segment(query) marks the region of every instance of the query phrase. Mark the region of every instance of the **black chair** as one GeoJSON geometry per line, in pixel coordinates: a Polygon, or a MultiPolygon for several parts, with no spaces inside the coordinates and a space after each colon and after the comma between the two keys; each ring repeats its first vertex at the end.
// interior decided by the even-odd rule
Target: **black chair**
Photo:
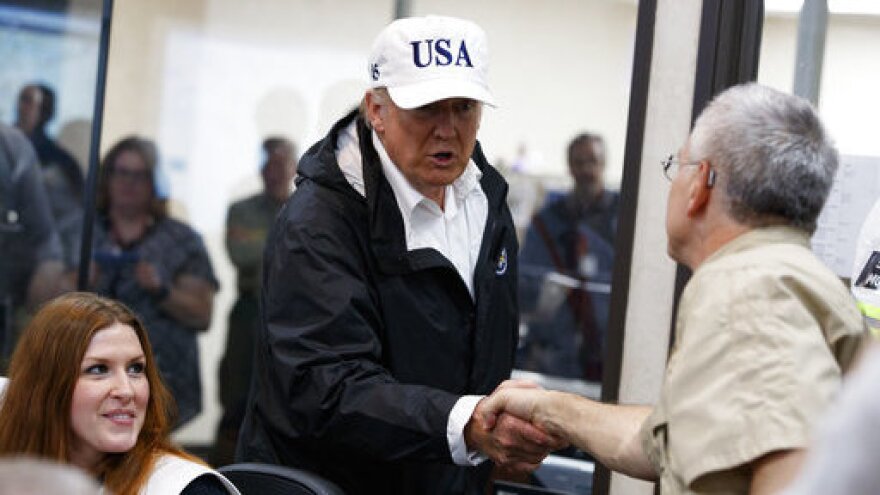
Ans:
{"type": "Polygon", "coordinates": [[[333,483],[313,473],[293,468],[275,465],[255,463],[239,463],[221,467],[217,469],[236,486],[243,495],[344,495],[343,491],[333,483]]]}

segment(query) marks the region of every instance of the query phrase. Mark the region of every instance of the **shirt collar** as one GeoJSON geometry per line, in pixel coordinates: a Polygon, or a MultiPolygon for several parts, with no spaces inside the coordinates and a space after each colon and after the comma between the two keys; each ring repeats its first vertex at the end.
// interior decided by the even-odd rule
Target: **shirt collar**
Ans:
{"type": "Polygon", "coordinates": [[[761,245],[781,243],[798,244],[810,250],[810,234],[805,230],[788,225],[772,225],[752,229],[738,236],[719,248],[706,259],[701,266],[730,254],[747,250],[761,245]]]}
{"type": "Polygon", "coordinates": [[[472,159],[470,159],[464,171],[459,178],[454,181],[452,185],[458,198],[464,198],[477,188],[480,188],[479,182],[483,175],[472,159]]]}
{"type": "MultiPolygon", "coordinates": [[[[384,174],[390,184],[401,210],[406,212],[410,215],[417,206],[424,201],[431,201],[413,187],[400,170],[391,160],[384,146],[375,131],[372,130],[372,141],[380,160],[384,174]]],[[[450,191],[454,194],[456,199],[463,199],[475,189],[480,187],[479,182],[482,177],[482,173],[471,158],[462,174],[448,187],[444,201],[449,205],[450,191]]]]}
{"type": "Polygon", "coordinates": [[[410,214],[420,202],[426,198],[414,188],[404,176],[402,172],[393,163],[374,129],[371,134],[374,147],[376,150],[380,160],[384,174],[390,184],[398,203],[399,207],[404,211],[410,214]]]}

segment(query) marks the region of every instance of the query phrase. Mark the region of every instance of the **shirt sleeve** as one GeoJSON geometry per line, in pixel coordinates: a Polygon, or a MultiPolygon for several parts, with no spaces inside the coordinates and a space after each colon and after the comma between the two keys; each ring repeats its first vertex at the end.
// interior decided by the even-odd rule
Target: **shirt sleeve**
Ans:
{"type": "Polygon", "coordinates": [[[216,279],[210,259],[200,234],[191,229],[189,237],[186,241],[187,245],[188,256],[185,262],[177,271],[174,276],[185,274],[195,276],[203,279],[212,285],[216,291],[219,289],[219,281],[216,279]]]}
{"type": "Polygon", "coordinates": [[[261,222],[257,222],[258,212],[252,201],[245,201],[233,204],[228,210],[226,223],[225,244],[230,259],[237,269],[249,271],[258,270],[261,262],[267,234],[265,227],[261,222]]]}
{"type": "Polygon", "coordinates": [[[479,402],[484,396],[462,396],[456,403],[450,413],[447,425],[447,438],[453,462],[458,465],[467,466],[476,466],[489,458],[478,451],[468,450],[466,444],[464,436],[464,430],[473,414],[473,412],[479,402]]]}
{"type": "Polygon", "coordinates": [[[806,447],[815,421],[823,414],[840,385],[841,372],[824,338],[820,323],[789,280],[762,273],[756,267],[700,275],[701,279],[683,295],[679,323],[684,330],[676,343],[677,348],[668,366],[662,403],[665,408],[669,466],[689,486],[701,476],[742,466],[772,451],[806,447]]]}
{"type": "Polygon", "coordinates": [[[14,161],[11,172],[12,183],[16,190],[17,205],[21,223],[25,230],[28,248],[34,250],[30,253],[37,262],[49,260],[60,260],[62,256],[62,246],[60,237],[56,229],[49,205],[49,200],[43,184],[35,151],[25,136],[13,130],[1,138],[6,140],[14,161]]]}
{"type": "Polygon", "coordinates": [[[664,466],[662,459],[662,453],[665,449],[666,425],[661,412],[656,406],[642,424],[639,431],[640,443],[643,451],[657,473],[662,473],[664,466]]]}

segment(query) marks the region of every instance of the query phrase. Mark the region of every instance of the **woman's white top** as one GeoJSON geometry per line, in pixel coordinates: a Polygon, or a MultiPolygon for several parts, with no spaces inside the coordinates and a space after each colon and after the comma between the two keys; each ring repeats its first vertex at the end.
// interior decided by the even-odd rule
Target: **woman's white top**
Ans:
{"type": "Polygon", "coordinates": [[[241,495],[234,485],[220,473],[208,467],[172,454],[165,454],[157,460],[145,486],[140,490],[140,495],[177,495],[193,480],[204,474],[210,474],[216,477],[225,487],[230,495],[241,495]]]}

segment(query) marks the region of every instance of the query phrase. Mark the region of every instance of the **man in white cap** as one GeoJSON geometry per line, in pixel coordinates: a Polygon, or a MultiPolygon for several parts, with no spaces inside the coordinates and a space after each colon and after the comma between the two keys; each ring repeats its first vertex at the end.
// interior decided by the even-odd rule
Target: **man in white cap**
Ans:
{"type": "Polygon", "coordinates": [[[300,161],[297,191],[282,211],[270,235],[264,261],[262,320],[250,400],[239,443],[238,459],[302,467],[330,478],[349,493],[483,493],[492,467],[486,456],[509,471],[534,470],[548,452],[563,445],[537,428],[509,415],[491,432],[478,426],[472,415],[479,401],[510,376],[517,340],[516,237],[506,200],[507,184],[487,162],[476,140],[483,104],[494,104],[487,84],[488,54],[485,33],[472,22],[445,17],[399,19],[384,29],[375,42],[367,69],[370,80],[360,111],[344,117],[300,161]]]}

